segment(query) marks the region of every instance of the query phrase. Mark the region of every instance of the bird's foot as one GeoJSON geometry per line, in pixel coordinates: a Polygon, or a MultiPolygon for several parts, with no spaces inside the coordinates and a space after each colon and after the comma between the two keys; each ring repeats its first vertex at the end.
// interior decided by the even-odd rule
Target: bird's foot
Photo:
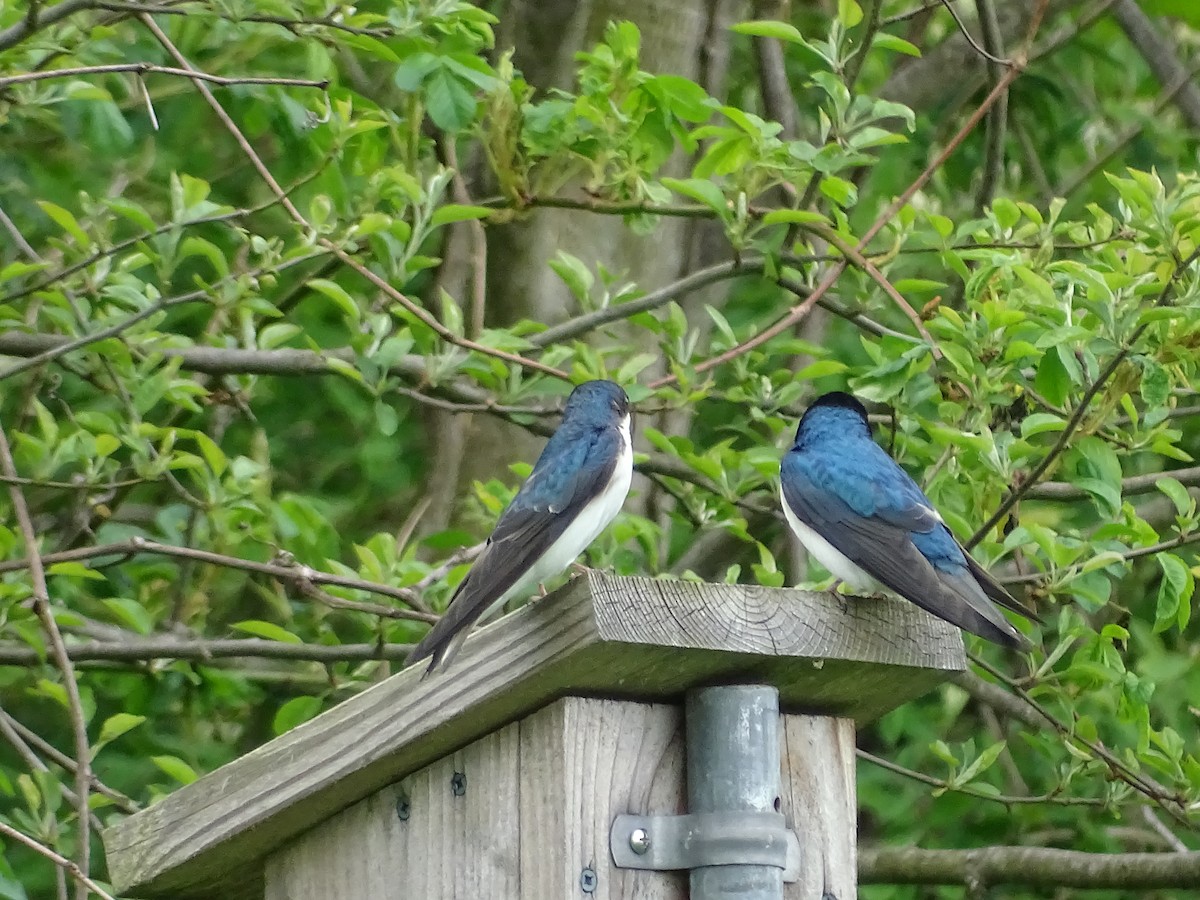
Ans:
{"type": "Polygon", "coordinates": [[[571,568],[574,574],[579,575],[585,575],[591,573],[593,570],[586,565],[578,562],[571,562],[571,568]]]}
{"type": "Polygon", "coordinates": [[[538,587],[539,588],[538,599],[544,598],[548,593],[545,585],[539,582],[538,587]]]}

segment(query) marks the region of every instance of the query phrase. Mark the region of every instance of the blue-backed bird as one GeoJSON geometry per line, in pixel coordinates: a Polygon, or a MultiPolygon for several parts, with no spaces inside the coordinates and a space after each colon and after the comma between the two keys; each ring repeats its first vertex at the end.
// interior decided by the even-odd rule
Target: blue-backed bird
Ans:
{"type": "Polygon", "coordinates": [[[1036,615],[1018,602],[965,551],[915,481],[872,439],[866,408],[857,399],[841,391],[818,397],[800,419],[794,442],[781,461],[781,499],[785,518],[804,546],[828,571],[857,591],[873,593],[882,588],[967,631],[1004,646],[1023,648],[1029,643],[1005,618],[995,603],[1036,621],[1036,615]]]}
{"type": "Polygon", "coordinates": [[[571,392],[564,409],[562,422],[541,453],[530,474],[500,518],[480,555],[453,595],[446,613],[409,655],[409,663],[431,657],[426,675],[449,663],[474,624],[500,610],[508,599],[530,595],[541,583],[565,570],[596,538],[617,515],[627,495],[632,479],[631,412],[628,396],[620,386],[604,379],[582,383],[571,392]]]}

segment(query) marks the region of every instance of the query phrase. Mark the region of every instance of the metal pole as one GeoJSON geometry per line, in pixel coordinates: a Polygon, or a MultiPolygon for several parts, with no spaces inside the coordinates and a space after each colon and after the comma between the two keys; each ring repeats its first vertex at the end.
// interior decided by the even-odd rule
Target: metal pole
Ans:
{"type": "MultiPolygon", "coordinates": [[[[689,814],[718,813],[741,811],[778,812],[781,764],[780,753],[778,691],[770,686],[736,685],[692,689],[686,696],[687,783],[689,814]]],[[[693,868],[690,875],[690,900],[783,900],[783,870],[775,866],[738,864],[693,868]]]]}

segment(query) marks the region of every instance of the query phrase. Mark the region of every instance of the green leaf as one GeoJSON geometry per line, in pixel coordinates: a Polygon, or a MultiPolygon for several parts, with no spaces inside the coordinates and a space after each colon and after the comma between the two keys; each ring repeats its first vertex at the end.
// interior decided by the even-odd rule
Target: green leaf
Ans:
{"type": "Polygon", "coordinates": [[[380,398],[375,405],[376,422],[381,434],[387,437],[393,436],[398,429],[399,417],[396,409],[380,398]]]}
{"type": "Polygon", "coordinates": [[[1190,617],[1190,606],[1194,589],[1194,576],[1184,562],[1176,554],[1162,553],[1156,557],[1162,572],[1156,603],[1155,632],[1161,632],[1177,622],[1180,629],[1185,628],[1190,617]]]}
{"type": "Polygon", "coordinates": [[[436,227],[463,221],[485,219],[495,211],[487,207],[468,205],[448,204],[438,208],[431,218],[431,224],[436,227]]]}
{"type": "Polygon", "coordinates": [[[858,25],[863,19],[864,15],[861,7],[856,0],[838,0],[837,18],[848,28],[852,28],[858,25]]]}
{"type": "Polygon", "coordinates": [[[653,353],[641,353],[634,356],[623,364],[617,371],[614,378],[617,382],[623,384],[631,382],[646,368],[661,358],[661,354],[653,353]]]}
{"type": "Polygon", "coordinates": [[[350,320],[356,323],[360,320],[361,311],[358,305],[345,289],[335,282],[320,278],[314,278],[307,282],[308,287],[322,294],[334,302],[350,320]]]}
{"type": "Polygon", "coordinates": [[[695,200],[713,209],[726,219],[729,214],[729,207],[727,199],[718,186],[708,179],[700,178],[679,179],[673,178],[662,178],[661,183],[670,190],[695,200]]]}
{"type": "Polygon", "coordinates": [[[111,434],[98,434],[95,438],[95,452],[97,456],[102,458],[110,455],[118,449],[121,445],[120,439],[111,434]]]}
{"type": "Polygon", "coordinates": [[[1172,477],[1167,476],[1156,480],[1155,484],[1158,490],[1167,496],[1173,503],[1179,516],[1188,517],[1194,515],[1196,508],[1196,503],[1187,490],[1178,480],[1172,477]]]}
{"type": "Polygon", "coordinates": [[[73,214],[64,208],[49,201],[40,200],[36,203],[52,220],[73,237],[78,245],[84,249],[90,248],[92,242],[87,234],[78,223],[73,214]]]}
{"type": "Polygon", "coordinates": [[[1063,407],[1069,395],[1072,385],[1070,374],[1064,365],[1056,348],[1051,348],[1042,357],[1035,376],[1034,385],[1038,392],[1056,406],[1063,407]]]}
{"type": "Polygon", "coordinates": [[[831,375],[843,373],[849,369],[847,364],[838,360],[828,359],[813,362],[799,370],[794,377],[798,381],[813,380],[831,375]]]}
{"type": "Polygon", "coordinates": [[[590,297],[595,278],[584,262],[577,257],[561,249],[557,252],[557,258],[553,259],[548,262],[549,267],[560,277],[577,300],[583,303],[591,303],[590,297]]]}
{"type": "Polygon", "coordinates": [[[98,741],[108,743],[146,721],[146,716],[124,713],[116,713],[103,723],[98,741]]]}
{"type": "Polygon", "coordinates": [[[436,126],[445,131],[453,132],[465,129],[474,120],[477,104],[471,90],[445,68],[438,68],[430,74],[425,84],[426,103],[429,115],[436,126]]]}
{"type": "Polygon", "coordinates": [[[1028,437],[1047,432],[1063,430],[1066,423],[1060,416],[1049,413],[1033,413],[1023,419],[1021,425],[1021,437],[1028,437]]]}
{"type": "Polygon", "coordinates": [[[1170,378],[1165,368],[1154,361],[1146,358],[1140,359],[1142,370],[1140,390],[1143,399],[1149,409],[1154,409],[1165,406],[1170,395],[1170,378]]]}
{"type": "Polygon", "coordinates": [[[882,32],[878,32],[874,39],[873,46],[915,57],[922,56],[920,49],[915,45],[897,36],[882,32]]]}
{"type": "Polygon", "coordinates": [[[767,37],[785,41],[803,44],[807,43],[800,31],[788,23],[777,20],[755,20],[738,23],[732,26],[732,30],[737,33],[759,37],[767,37]]]}
{"type": "Polygon", "coordinates": [[[128,598],[108,598],[101,601],[104,606],[119,623],[142,635],[149,635],[154,630],[154,620],[150,612],[140,603],[128,598]]]}
{"type": "Polygon", "coordinates": [[[1003,740],[992,744],[980,753],[958,776],[956,781],[961,784],[967,783],[993,765],[1007,744],[1003,740]]]}
{"type": "Polygon", "coordinates": [[[843,208],[850,208],[857,200],[857,188],[851,181],[832,175],[825,175],[820,182],[820,192],[843,208]]]}
{"type": "Polygon", "coordinates": [[[102,581],[107,577],[102,573],[86,566],[82,563],[75,561],[53,563],[46,570],[49,575],[81,578],[102,581]]]}
{"type": "Polygon", "coordinates": [[[151,760],[161,771],[181,784],[190,784],[197,780],[198,776],[192,767],[178,757],[170,755],[151,756],[151,760]]]}
{"type": "Polygon", "coordinates": [[[219,479],[227,469],[228,461],[224,452],[208,435],[201,431],[194,431],[192,434],[203,457],[211,470],[219,479]]]}
{"type": "Polygon", "coordinates": [[[351,363],[340,358],[331,356],[324,361],[330,370],[347,377],[361,384],[365,385],[365,381],[361,372],[351,363]]]}
{"type": "Polygon", "coordinates": [[[770,225],[784,223],[791,223],[804,225],[817,223],[829,224],[829,219],[824,215],[815,211],[796,209],[778,209],[767,213],[762,220],[764,224],[770,225]]]}
{"type": "Polygon", "coordinates": [[[323,703],[321,697],[309,696],[298,696],[287,701],[280,707],[273,718],[272,727],[275,735],[280,735],[290,730],[300,724],[315,717],[321,710],[323,703]]]}
{"type": "Polygon", "coordinates": [[[406,59],[398,66],[393,74],[393,81],[400,90],[413,93],[419,90],[426,77],[432,72],[439,67],[440,62],[438,58],[432,54],[419,51],[406,59]]]}
{"type": "Polygon", "coordinates": [[[234,629],[266,639],[279,642],[294,644],[302,643],[300,638],[276,624],[259,620],[244,620],[230,625],[234,629]]]}

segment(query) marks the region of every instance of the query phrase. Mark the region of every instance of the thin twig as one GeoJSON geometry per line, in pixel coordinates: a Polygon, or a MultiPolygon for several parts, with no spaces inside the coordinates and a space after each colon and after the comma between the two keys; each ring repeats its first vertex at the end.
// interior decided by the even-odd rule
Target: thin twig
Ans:
{"type": "MultiPolygon", "coordinates": [[[[4,723],[43,754],[50,758],[54,763],[72,773],[76,771],[75,761],[52,745],[38,734],[5,711],[0,709],[0,716],[4,723]]],[[[125,794],[107,785],[93,773],[92,784],[94,791],[110,798],[124,812],[132,814],[140,809],[141,805],[125,794]]]]}
{"type": "Polygon", "coordinates": [[[909,769],[860,749],[856,749],[856,755],[870,763],[891,772],[936,788],[1002,804],[1008,806],[1053,804],[1067,806],[1105,806],[1103,798],[1065,797],[1054,791],[1038,796],[1023,796],[995,794],[973,788],[968,785],[954,785],[947,781],[909,769]]]}
{"type": "MultiPolygon", "coordinates": [[[[258,658],[316,662],[325,664],[374,660],[400,660],[407,656],[413,645],[388,643],[326,644],[295,643],[258,638],[230,639],[187,639],[151,636],[125,639],[117,641],[94,641],[70,644],[67,649],[70,659],[76,662],[119,662],[134,663],[165,659],[201,662],[229,658],[258,658]]],[[[34,666],[43,661],[35,648],[3,642],[0,646],[0,665],[34,666]]]]}
{"type": "MultiPolygon", "coordinates": [[[[269,576],[285,583],[307,582],[340,587],[388,596],[406,603],[413,602],[414,592],[410,589],[390,586],[352,577],[323,572],[302,564],[292,563],[263,563],[203,550],[165,544],[136,536],[122,541],[43,554],[38,558],[39,562],[51,563],[88,560],[108,556],[115,556],[127,559],[140,554],[150,554],[198,561],[206,564],[252,572],[269,576]]],[[[32,558],[0,561],[0,573],[29,569],[34,562],[32,558]]],[[[436,621],[436,617],[413,610],[394,610],[389,616],[428,622],[436,621]]]]}
{"type": "Polygon", "coordinates": [[[0,833],[22,844],[51,861],[58,867],[68,873],[77,883],[80,889],[76,896],[82,900],[88,900],[89,890],[103,900],[115,900],[115,898],[96,883],[75,863],[31,837],[0,821],[0,833]]]}
{"type": "MultiPolygon", "coordinates": [[[[1015,65],[1013,60],[1001,58],[988,51],[975,40],[964,22],[948,0],[942,0],[942,4],[953,18],[961,33],[973,49],[982,57],[989,62],[1008,67],[1015,65]]],[[[981,28],[984,27],[981,21],[981,28]]]]}
{"type": "MultiPolygon", "coordinates": [[[[23,492],[18,485],[9,484],[11,505],[28,553],[27,565],[33,587],[33,606],[49,643],[52,657],[61,675],[74,738],[75,754],[78,763],[75,774],[76,808],[79,832],[78,837],[77,861],[79,874],[90,872],[90,808],[88,802],[91,781],[90,752],[86,721],[73,667],[51,608],[44,567],[39,550],[37,537],[23,492]]],[[[0,423],[0,472],[14,479],[17,475],[5,429],[0,423]]],[[[87,900],[87,889],[81,880],[77,894],[78,900],[87,900]]]]}
{"type": "Polygon", "coordinates": [[[148,74],[161,74],[199,79],[222,86],[250,84],[304,87],[325,90],[329,84],[328,80],[318,81],[301,79],[251,76],[227,77],[201,72],[161,66],[143,62],[135,62],[65,68],[22,73],[15,75],[0,77],[0,90],[14,85],[58,78],[115,73],[135,73],[141,76],[148,74]]]}

